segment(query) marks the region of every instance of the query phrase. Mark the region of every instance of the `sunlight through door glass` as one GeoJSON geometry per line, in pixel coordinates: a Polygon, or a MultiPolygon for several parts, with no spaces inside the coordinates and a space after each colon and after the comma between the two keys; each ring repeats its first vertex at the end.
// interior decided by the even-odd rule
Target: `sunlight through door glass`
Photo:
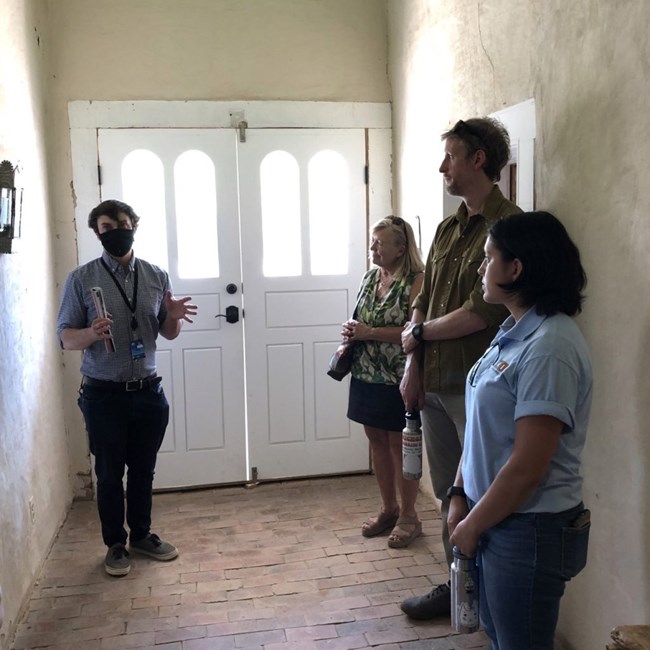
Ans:
{"type": "Polygon", "coordinates": [[[299,169],[295,158],[285,151],[274,151],[266,156],[260,166],[260,181],[263,247],[263,273],[265,277],[299,276],[302,272],[299,169]]]}
{"type": "Polygon", "coordinates": [[[168,269],[167,226],[164,186],[164,174],[162,162],[155,154],[147,150],[134,150],[123,159],[121,171],[123,200],[133,208],[140,218],[139,226],[135,235],[134,251],[137,256],[164,269],[168,269]]]}
{"type": "Polygon", "coordinates": [[[214,164],[208,155],[200,151],[193,150],[185,152],[178,157],[174,167],[176,217],[178,246],[178,269],[179,277],[188,279],[215,278],[219,276],[218,240],[217,231],[217,195],[214,164]]]}
{"type": "Polygon", "coordinates": [[[350,182],[348,165],[342,155],[334,151],[324,150],[315,155],[309,162],[308,172],[311,275],[342,275],[348,273],[349,231],[349,206],[350,182]]]}

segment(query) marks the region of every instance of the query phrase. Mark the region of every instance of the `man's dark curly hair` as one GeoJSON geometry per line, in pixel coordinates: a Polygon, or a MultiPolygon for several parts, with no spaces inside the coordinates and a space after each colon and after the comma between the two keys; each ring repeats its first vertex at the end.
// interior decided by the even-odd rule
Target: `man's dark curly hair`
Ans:
{"type": "Polygon", "coordinates": [[[466,121],[460,120],[449,130],[444,132],[441,137],[443,141],[449,138],[455,138],[461,140],[465,145],[468,157],[479,150],[483,150],[487,158],[483,170],[490,180],[497,182],[500,178],[501,171],[510,158],[510,140],[509,135],[502,123],[493,118],[484,117],[482,118],[472,118],[466,121]]]}
{"type": "Polygon", "coordinates": [[[124,213],[131,219],[133,230],[137,230],[137,225],[139,221],[139,217],[135,212],[131,206],[121,201],[113,199],[109,199],[102,202],[91,211],[88,218],[88,226],[97,234],[99,234],[97,225],[97,221],[100,216],[104,215],[115,221],[119,221],[119,214],[124,213]]]}

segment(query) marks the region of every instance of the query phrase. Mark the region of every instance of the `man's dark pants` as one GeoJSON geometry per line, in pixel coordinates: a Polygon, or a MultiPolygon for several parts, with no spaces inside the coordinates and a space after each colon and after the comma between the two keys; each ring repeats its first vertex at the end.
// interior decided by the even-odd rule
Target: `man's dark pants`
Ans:
{"type": "Polygon", "coordinates": [[[95,470],[97,477],[97,500],[104,544],[109,547],[118,542],[126,545],[127,533],[124,527],[125,513],[123,480],[124,470],[128,466],[126,494],[126,520],[130,530],[130,541],[138,541],[149,535],[151,523],[152,489],[157,453],[162,443],[169,418],[169,406],[161,385],[157,384],[137,391],[128,392],[124,390],[84,385],[79,398],[78,403],[84,417],[89,437],[90,451],[95,457],[95,470]]]}

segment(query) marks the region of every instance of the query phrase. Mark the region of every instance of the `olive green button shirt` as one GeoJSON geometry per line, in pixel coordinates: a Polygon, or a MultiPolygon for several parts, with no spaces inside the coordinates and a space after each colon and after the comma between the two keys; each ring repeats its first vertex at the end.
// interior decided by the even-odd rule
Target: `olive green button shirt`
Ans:
{"type": "Polygon", "coordinates": [[[428,392],[463,394],[467,374],[475,362],[487,348],[497,332],[498,327],[509,314],[503,305],[490,305],[484,301],[480,277],[477,272],[484,257],[484,247],[488,227],[500,217],[522,211],[515,204],[505,198],[496,184],[477,215],[468,216],[466,204],[462,203],[457,212],[443,220],[438,227],[427,259],[423,287],[413,304],[414,308],[425,314],[426,321],[443,316],[461,307],[477,314],[489,325],[486,329],[461,338],[424,342],[424,390],[428,392]]]}

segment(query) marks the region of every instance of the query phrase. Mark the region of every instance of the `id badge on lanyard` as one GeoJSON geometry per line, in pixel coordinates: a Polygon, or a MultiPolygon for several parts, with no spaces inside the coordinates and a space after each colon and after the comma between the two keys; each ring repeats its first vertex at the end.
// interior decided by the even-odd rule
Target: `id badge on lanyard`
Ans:
{"type": "Polygon", "coordinates": [[[142,338],[139,338],[130,342],[130,351],[132,360],[136,360],[144,358],[146,356],[144,343],[142,338]]]}

